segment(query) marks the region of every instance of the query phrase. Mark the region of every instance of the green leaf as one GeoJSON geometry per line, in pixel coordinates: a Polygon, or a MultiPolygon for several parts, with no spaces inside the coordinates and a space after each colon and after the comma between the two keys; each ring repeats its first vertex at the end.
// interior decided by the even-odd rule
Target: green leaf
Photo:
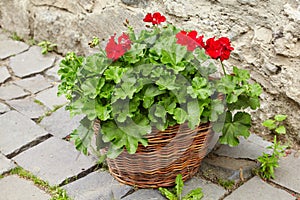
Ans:
{"type": "Polygon", "coordinates": [[[181,199],[183,200],[201,200],[203,197],[204,196],[201,188],[196,188],[198,189],[195,189],[191,191],[186,195],[181,199]]]}
{"type": "Polygon", "coordinates": [[[164,107],[158,104],[156,104],[156,106],[154,114],[155,116],[161,118],[161,119],[165,124],[166,120],[166,111],[164,107]]]}
{"type": "Polygon", "coordinates": [[[281,125],[282,126],[277,127],[275,130],[276,133],[281,134],[286,134],[286,130],[285,126],[281,125]]]}
{"type": "Polygon", "coordinates": [[[202,77],[194,77],[192,81],[192,86],[188,86],[187,89],[187,93],[191,95],[193,99],[194,98],[199,97],[201,99],[205,99],[209,98],[212,93],[213,93],[208,83],[207,79],[206,79],[202,77]]]}
{"type": "Polygon", "coordinates": [[[111,106],[112,105],[108,104],[104,106],[97,104],[95,105],[96,109],[95,107],[96,114],[99,120],[100,119],[102,121],[107,121],[105,120],[110,119],[110,114],[112,110],[111,106]]]}
{"type": "Polygon", "coordinates": [[[171,90],[171,91],[176,89],[180,89],[179,85],[176,84],[176,77],[173,73],[173,75],[161,75],[159,79],[155,82],[159,87],[160,90],[162,90],[166,89],[171,90]]]}
{"type": "Polygon", "coordinates": [[[110,66],[104,73],[104,74],[106,78],[106,80],[112,80],[117,84],[121,82],[121,79],[123,74],[125,70],[124,68],[120,68],[119,66],[110,66]]]}
{"type": "Polygon", "coordinates": [[[138,140],[135,138],[131,136],[127,136],[127,141],[125,147],[126,145],[126,150],[127,150],[129,154],[134,154],[136,151],[138,147],[138,140]]]}
{"type": "Polygon", "coordinates": [[[157,96],[166,92],[165,90],[160,90],[157,86],[153,85],[149,85],[146,90],[144,95],[146,98],[153,97],[157,96]]]}
{"type": "Polygon", "coordinates": [[[125,61],[126,61],[132,64],[139,62],[144,56],[145,52],[144,53],[144,49],[146,49],[147,45],[143,44],[134,43],[133,46],[132,44],[130,50],[125,53],[123,57],[125,61]]]}
{"type": "Polygon", "coordinates": [[[160,193],[164,196],[169,200],[178,200],[175,194],[174,194],[167,189],[165,188],[159,187],[159,189],[160,193]]]}
{"type": "Polygon", "coordinates": [[[228,75],[223,77],[218,81],[217,88],[217,90],[219,93],[228,94],[232,93],[235,89],[236,85],[233,81],[233,77],[228,75]]]}
{"type": "Polygon", "coordinates": [[[81,151],[86,155],[88,154],[87,149],[91,144],[91,139],[94,133],[93,129],[92,128],[92,121],[91,121],[86,117],[84,117],[80,122],[80,124],[78,128],[72,132],[71,136],[70,134],[71,140],[75,141],[75,146],[77,150],[81,151]]]}
{"type": "Polygon", "coordinates": [[[160,102],[159,100],[158,104],[164,107],[166,111],[170,114],[173,114],[174,112],[175,107],[176,109],[176,101],[177,103],[175,96],[173,94],[169,94],[171,95],[161,97],[160,102]]]}
{"type": "Polygon", "coordinates": [[[95,100],[87,99],[83,99],[83,104],[82,111],[88,118],[88,119],[92,121],[93,120],[97,117],[96,109],[96,105],[95,100]]]}
{"type": "Polygon", "coordinates": [[[143,107],[146,108],[146,109],[151,107],[151,106],[154,102],[154,97],[150,97],[148,98],[144,98],[143,101],[143,107]]]}
{"type": "Polygon", "coordinates": [[[229,110],[235,110],[244,109],[249,107],[254,110],[260,107],[260,101],[258,97],[250,97],[244,94],[241,94],[236,102],[232,103],[228,103],[228,101],[227,100],[228,105],[227,105],[229,110]]]}
{"type": "Polygon", "coordinates": [[[255,84],[250,85],[251,96],[253,97],[258,96],[262,93],[262,89],[260,85],[257,83],[253,83],[255,84]]]}
{"type": "Polygon", "coordinates": [[[199,125],[200,121],[200,117],[202,113],[204,108],[202,107],[200,108],[197,100],[192,100],[187,103],[188,119],[188,124],[189,128],[193,129],[197,126],[199,125]]]}
{"type": "Polygon", "coordinates": [[[100,93],[100,90],[103,86],[105,82],[105,80],[98,77],[92,77],[94,78],[90,78],[84,81],[81,86],[84,95],[89,97],[93,99],[100,93]]]}
{"type": "Polygon", "coordinates": [[[87,57],[86,58],[83,63],[84,63],[84,67],[83,68],[88,71],[93,72],[94,72],[95,75],[102,75],[105,70],[106,70],[109,65],[109,61],[108,60],[105,56],[98,53],[87,57]]]}
{"type": "Polygon", "coordinates": [[[122,147],[122,149],[111,147],[113,146],[110,146],[107,152],[107,157],[111,159],[115,159],[116,158],[122,153],[124,149],[122,147]]]}
{"type": "Polygon", "coordinates": [[[222,101],[217,99],[215,101],[214,99],[211,103],[211,112],[210,121],[213,122],[217,121],[219,115],[223,113],[224,111],[224,106],[222,101]]]}
{"type": "Polygon", "coordinates": [[[233,120],[231,112],[227,112],[226,115],[225,123],[222,131],[222,135],[219,140],[221,144],[227,144],[230,146],[236,146],[240,143],[239,142],[238,136],[242,136],[246,138],[250,135],[249,129],[251,125],[251,118],[250,114],[243,112],[238,112],[235,114],[233,120]]]}
{"type": "Polygon", "coordinates": [[[120,83],[119,87],[116,87],[114,91],[114,96],[113,96],[111,101],[113,104],[116,100],[120,99],[124,99],[123,100],[127,98],[132,99],[133,97],[133,95],[137,89],[134,85],[134,84],[129,82],[125,82],[121,84],[120,83]]]}
{"type": "Polygon", "coordinates": [[[235,66],[233,68],[234,77],[237,78],[237,79],[239,82],[244,81],[249,79],[250,77],[249,71],[244,69],[240,69],[235,66]]]}
{"type": "Polygon", "coordinates": [[[174,114],[173,118],[178,122],[176,123],[181,124],[185,122],[187,118],[187,114],[186,111],[181,108],[177,108],[174,110],[174,114]]]}
{"type": "Polygon", "coordinates": [[[175,182],[176,185],[175,186],[176,194],[179,199],[181,196],[184,184],[182,179],[182,175],[180,174],[179,173],[176,177],[175,182]]]}
{"type": "Polygon", "coordinates": [[[282,121],[284,121],[287,117],[287,115],[283,115],[279,114],[280,115],[275,115],[274,119],[279,122],[282,121]]]}
{"type": "Polygon", "coordinates": [[[269,119],[265,120],[262,124],[265,128],[266,127],[271,130],[275,129],[276,127],[275,121],[271,119],[269,119]]]}

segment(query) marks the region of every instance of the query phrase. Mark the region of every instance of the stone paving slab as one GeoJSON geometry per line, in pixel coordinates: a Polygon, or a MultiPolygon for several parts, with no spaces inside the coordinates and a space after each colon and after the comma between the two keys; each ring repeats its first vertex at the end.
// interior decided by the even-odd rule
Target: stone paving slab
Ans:
{"type": "Polygon", "coordinates": [[[25,51],[29,48],[29,47],[30,46],[25,43],[17,41],[9,40],[3,40],[5,41],[0,41],[0,59],[4,59],[10,56],[18,54],[25,51]]]}
{"type": "Polygon", "coordinates": [[[43,127],[50,133],[55,136],[60,138],[64,138],[71,133],[75,129],[79,126],[80,122],[80,120],[85,116],[81,115],[77,115],[72,118],[71,119],[69,111],[65,110],[65,107],[62,107],[50,115],[51,116],[44,117],[40,124],[43,127]]]}
{"type": "Polygon", "coordinates": [[[32,119],[36,119],[44,115],[44,113],[48,110],[46,107],[39,104],[35,102],[33,98],[25,98],[27,99],[23,99],[13,100],[7,101],[7,105],[8,104],[15,109],[21,113],[27,116],[32,119]]]}
{"type": "Polygon", "coordinates": [[[0,102],[0,114],[4,113],[10,110],[10,108],[6,105],[0,102]]]}
{"type": "Polygon", "coordinates": [[[13,176],[8,176],[1,179],[0,180],[0,199],[7,200],[47,200],[51,198],[51,196],[40,189],[33,184],[33,182],[26,180],[21,178],[16,175],[11,175],[13,176]]]}
{"type": "Polygon", "coordinates": [[[41,48],[37,46],[33,46],[27,51],[10,58],[10,66],[16,76],[21,77],[23,77],[39,73],[51,67],[55,61],[55,57],[49,54],[45,55],[42,55],[41,50],[41,48]]]}
{"type": "Polygon", "coordinates": [[[37,140],[42,137],[48,134],[44,129],[37,125],[31,120],[27,117],[21,114],[16,111],[10,111],[6,113],[1,115],[0,116],[0,125],[1,123],[0,130],[0,151],[6,156],[10,154],[18,152],[21,148],[30,143],[37,140]]]}
{"type": "Polygon", "coordinates": [[[294,200],[296,199],[292,195],[285,191],[281,189],[273,187],[259,178],[258,177],[254,177],[241,186],[231,194],[224,199],[225,200],[239,200],[243,199],[252,200],[294,200]]]}
{"type": "Polygon", "coordinates": [[[17,85],[29,91],[34,94],[38,92],[46,89],[52,87],[52,83],[51,85],[50,82],[41,75],[36,75],[36,76],[24,79],[23,79],[13,82],[17,85]]]}
{"type": "Polygon", "coordinates": [[[43,91],[39,93],[36,95],[36,99],[40,101],[45,105],[52,110],[53,109],[57,106],[65,104],[68,102],[66,98],[63,95],[59,97],[57,97],[57,93],[58,89],[57,86],[55,86],[51,88],[43,91]]]}
{"type": "Polygon", "coordinates": [[[91,158],[84,155],[75,149],[74,145],[68,142],[61,139],[55,137],[51,137],[45,141],[25,151],[13,158],[13,160],[17,162],[18,165],[31,172],[35,175],[43,180],[48,181],[50,185],[58,185],[68,178],[75,176],[87,170],[95,165],[95,161],[91,158]]]}
{"type": "Polygon", "coordinates": [[[256,167],[258,167],[258,164],[254,161],[248,160],[236,159],[228,157],[210,155],[203,159],[203,160],[201,164],[200,169],[201,170],[203,175],[211,179],[215,179],[232,180],[236,182],[238,182],[242,179],[244,179],[252,177],[252,170],[256,167]]]}
{"type": "Polygon", "coordinates": [[[54,67],[53,67],[49,69],[45,72],[46,76],[47,76],[52,79],[56,81],[60,81],[60,77],[57,72],[58,72],[59,68],[60,68],[59,65],[62,59],[63,59],[62,57],[58,57],[55,63],[54,67]]]}
{"type": "Polygon", "coordinates": [[[10,76],[9,72],[5,66],[0,66],[0,84],[5,82],[6,80],[10,78],[10,76]]]}
{"type": "Polygon", "coordinates": [[[276,168],[275,173],[275,180],[271,180],[274,182],[278,184],[296,192],[300,194],[300,173],[299,175],[300,169],[300,158],[296,156],[295,152],[294,152],[286,157],[281,158],[279,162],[279,168],[276,168]]]}
{"type": "Polygon", "coordinates": [[[0,87],[0,99],[7,100],[18,98],[25,97],[23,96],[29,95],[29,93],[25,91],[21,88],[13,84],[11,84],[4,86],[0,87]]]}
{"type": "Polygon", "coordinates": [[[249,139],[240,138],[240,143],[239,145],[235,147],[231,147],[227,145],[221,145],[219,149],[214,152],[218,155],[222,156],[226,156],[236,158],[243,158],[255,160],[257,159],[257,157],[261,156],[263,152],[267,153],[271,153],[271,150],[265,148],[272,145],[272,143],[264,140],[260,137],[255,134],[251,134],[248,138],[249,139]]]}
{"type": "Polygon", "coordinates": [[[15,165],[11,160],[7,158],[2,154],[0,152],[0,174],[2,174],[9,171],[10,170],[15,167],[15,165]]]}
{"type": "MultiPolygon", "coordinates": [[[[184,183],[184,187],[182,193],[183,196],[187,194],[192,190],[201,187],[204,195],[202,199],[200,200],[215,200],[219,199],[224,196],[227,191],[223,188],[206,180],[202,179],[198,177],[194,177],[184,183]]],[[[125,197],[124,200],[142,200],[146,199],[159,200],[163,200],[167,199],[163,197],[158,190],[150,189],[140,189],[135,192],[125,197]]]]}
{"type": "Polygon", "coordinates": [[[214,200],[219,199],[224,196],[227,191],[223,188],[206,180],[202,179],[198,177],[195,177],[185,182],[182,194],[185,195],[189,193],[190,191],[199,187],[202,188],[202,191],[204,195],[202,199],[200,200],[214,200]]]}
{"type": "Polygon", "coordinates": [[[75,200],[97,200],[101,199],[105,200],[112,199],[118,200],[130,191],[131,187],[120,183],[115,180],[107,171],[96,171],[78,180],[64,186],[63,188],[66,189],[68,195],[75,200]]]}
{"type": "Polygon", "coordinates": [[[160,193],[158,190],[150,189],[140,189],[138,190],[132,194],[129,195],[124,198],[121,199],[123,200],[154,200],[166,200],[160,193]]]}

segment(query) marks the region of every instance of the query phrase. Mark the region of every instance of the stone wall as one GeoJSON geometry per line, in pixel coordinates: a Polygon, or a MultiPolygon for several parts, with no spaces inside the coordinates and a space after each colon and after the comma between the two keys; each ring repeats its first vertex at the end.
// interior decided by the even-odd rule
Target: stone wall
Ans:
{"type": "Polygon", "coordinates": [[[299,0],[186,0],[147,0],[46,0],[42,1],[36,0],[0,0],[0,26],[8,31],[15,32],[25,38],[32,37],[39,41],[45,39],[58,44],[58,52],[63,53],[74,50],[78,53],[87,54],[91,51],[88,47],[88,41],[94,36],[106,39],[114,33],[124,30],[123,22],[126,18],[137,28],[144,26],[141,20],[146,12],[160,11],[167,16],[168,21],[187,29],[196,29],[208,36],[226,36],[230,37],[235,48],[232,58],[225,64],[228,66],[234,64],[251,70],[252,77],[262,85],[265,91],[262,97],[262,108],[255,113],[257,130],[261,130],[260,121],[279,113],[288,115],[288,129],[290,135],[300,143],[300,6],[299,0]]]}

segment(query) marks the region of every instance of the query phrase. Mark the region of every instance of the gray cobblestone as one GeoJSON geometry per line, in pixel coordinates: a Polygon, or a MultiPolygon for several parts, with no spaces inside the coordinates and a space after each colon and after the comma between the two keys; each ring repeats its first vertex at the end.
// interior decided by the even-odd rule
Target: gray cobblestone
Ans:
{"type": "Polygon", "coordinates": [[[151,200],[165,200],[165,198],[160,194],[158,190],[150,189],[140,189],[138,190],[132,194],[129,195],[122,199],[123,200],[146,200],[144,199],[151,200]]]}
{"type": "Polygon", "coordinates": [[[9,72],[5,66],[0,66],[0,84],[5,82],[6,80],[10,78],[10,76],[9,72]]]}
{"type": "Polygon", "coordinates": [[[2,154],[0,152],[0,174],[2,174],[9,171],[10,170],[15,167],[15,165],[11,160],[7,158],[2,154]]]}
{"type": "Polygon", "coordinates": [[[263,181],[259,178],[258,177],[254,177],[240,187],[230,195],[223,200],[239,200],[243,199],[252,200],[295,200],[295,197],[285,191],[281,189],[275,188],[263,181]]]}
{"type": "Polygon", "coordinates": [[[118,200],[128,192],[131,188],[130,186],[125,185],[121,184],[114,179],[108,172],[104,171],[98,171],[90,174],[85,177],[82,178],[63,187],[67,192],[67,194],[76,200],[95,200],[104,199],[102,200],[110,199],[114,199],[118,200]]]}
{"type": "Polygon", "coordinates": [[[29,93],[25,91],[21,88],[13,84],[11,84],[1,87],[0,88],[0,99],[7,100],[23,97],[27,95],[29,95],[29,93]]]}
{"type": "Polygon", "coordinates": [[[235,159],[230,157],[216,156],[210,155],[207,157],[203,159],[205,160],[202,161],[200,169],[205,176],[210,178],[211,179],[215,180],[219,179],[226,180],[232,180],[236,182],[238,182],[242,179],[244,179],[252,177],[252,170],[256,167],[258,167],[258,165],[255,161],[240,159],[235,159]]]}
{"type": "Polygon", "coordinates": [[[59,106],[67,103],[67,99],[63,96],[58,97],[57,94],[57,90],[58,92],[57,86],[55,86],[51,88],[43,91],[41,92],[36,95],[36,99],[40,101],[45,105],[52,110],[53,108],[54,110],[55,106],[59,106]]]}
{"type": "Polygon", "coordinates": [[[8,176],[1,179],[0,180],[0,198],[4,200],[47,200],[51,198],[51,196],[40,189],[33,184],[33,182],[26,180],[21,178],[16,175],[11,175],[13,176],[8,176]]]}
{"type": "Polygon", "coordinates": [[[5,41],[0,41],[0,59],[4,59],[10,56],[15,55],[22,52],[27,50],[30,47],[27,44],[22,42],[10,40],[3,40],[5,41]]]}
{"type": "Polygon", "coordinates": [[[10,108],[6,105],[0,102],[0,114],[4,113],[10,110],[10,108]]]}
{"type": "Polygon", "coordinates": [[[300,194],[300,178],[299,174],[300,164],[300,158],[296,156],[295,152],[292,153],[292,154],[286,157],[281,158],[279,162],[279,166],[280,167],[275,170],[275,180],[273,180],[273,182],[290,189],[300,194]]]}
{"type": "Polygon", "coordinates": [[[43,180],[48,181],[50,185],[56,185],[61,184],[65,180],[71,177],[76,176],[81,173],[95,165],[95,163],[91,158],[79,153],[75,148],[73,144],[63,140],[55,137],[52,137],[26,151],[25,151],[13,158],[17,163],[19,165],[25,169],[31,172],[35,175],[43,180]]]}
{"type": "Polygon", "coordinates": [[[273,143],[266,141],[265,141],[260,137],[254,134],[251,134],[248,139],[240,138],[240,143],[239,145],[235,147],[231,147],[227,145],[221,145],[219,149],[214,152],[218,155],[231,157],[236,158],[243,158],[255,160],[257,159],[257,157],[261,156],[263,152],[268,153],[272,152],[271,151],[270,149],[265,149],[273,143]]]}
{"type": "Polygon", "coordinates": [[[8,104],[15,109],[21,113],[27,116],[32,119],[36,119],[43,115],[48,109],[45,107],[35,102],[33,98],[25,98],[27,99],[22,99],[7,101],[8,104]]]}
{"type": "Polygon", "coordinates": [[[13,82],[17,85],[29,91],[33,94],[48,88],[52,86],[48,80],[46,79],[41,75],[36,75],[36,76],[24,79],[23,79],[13,82]]]}
{"type": "Polygon", "coordinates": [[[44,129],[37,125],[31,120],[25,116],[21,114],[16,111],[10,111],[6,113],[1,115],[0,116],[0,122],[1,126],[0,127],[0,150],[4,155],[8,155],[19,151],[21,148],[35,140],[37,140],[42,137],[48,134],[44,129]]]}
{"type": "Polygon", "coordinates": [[[42,55],[41,52],[41,48],[36,46],[32,46],[29,50],[10,59],[10,66],[12,69],[15,75],[19,77],[23,77],[41,72],[51,67],[55,61],[55,57],[50,55],[42,55]]]}
{"type": "Polygon", "coordinates": [[[58,72],[59,68],[59,65],[62,59],[63,59],[62,57],[58,57],[56,60],[55,64],[53,65],[55,66],[47,70],[45,74],[50,78],[54,80],[55,81],[60,81],[60,78],[57,72],[58,72]]]}
{"type": "Polygon", "coordinates": [[[195,177],[185,182],[184,187],[182,194],[185,195],[192,190],[198,188],[198,187],[202,188],[203,193],[204,195],[202,199],[200,200],[207,200],[218,199],[222,197],[227,191],[223,188],[206,180],[196,177],[195,177]]]}
{"type": "Polygon", "coordinates": [[[75,129],[79,126],[80,121],[83,117],[83,115],[77,115],[72,118],[71,119],[69,111],[66,111],[64,106],[53,113],[49,116],[44,118],[43,119],[40,124],[41,126],[45,128],[48,132],[57,137],[63,138],[70,134],[75,129]]]}

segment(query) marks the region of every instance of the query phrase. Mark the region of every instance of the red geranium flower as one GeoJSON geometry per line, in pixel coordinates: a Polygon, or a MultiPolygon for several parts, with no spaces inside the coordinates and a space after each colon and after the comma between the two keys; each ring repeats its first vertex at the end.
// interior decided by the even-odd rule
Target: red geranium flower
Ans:
{"type": "Polygon", "coordinates": [[[161,23],[166,21],[166,20],[165,16],[161,15],[159,12],[155,12],[154,14],[153,12],[153,15],[150,13],[147,14],[143,20],[145,22],[150,22],[154,25],[157,24],[161,24],[161,23]]]}
{"type": "Polygon", "coordinates": [[[105,49],[106,53],[107,53],[107,57],[113,60],[116,60],[127,52],[131,47],[131,42],[128,35],[124,33],[118,38],[118,43],[115,42],[115,38],[116,34],[113,35],[109,40],[105,49]]]}
{"type": "Polygon", "coordinates": [[[214,37],[213,38],[209,38],[206,42],[205,51],[206,49],[206,54],[208,54],[211,58],[216,59],[220,58],[221,61],[228,59],[230,56],[231,51],[235,49],[232,47],[231,46],[230,41],[228,38],[224,37],[222,37],[217,40],[216,41],[214,37]]]}
{"type": "Polygon", "coordinates": [[[203,41],[203,35],[197,38],[197,31],[193,30],[188,33],[185,31],[180,31],[180,32],[176,34],[177,42],[179,44],[184,45],[182,46],[187,46],[187,50],[190,51],[194,51],[195,48],[199,46],[201,47],[205,47],[205,45],[203,41]]]}

